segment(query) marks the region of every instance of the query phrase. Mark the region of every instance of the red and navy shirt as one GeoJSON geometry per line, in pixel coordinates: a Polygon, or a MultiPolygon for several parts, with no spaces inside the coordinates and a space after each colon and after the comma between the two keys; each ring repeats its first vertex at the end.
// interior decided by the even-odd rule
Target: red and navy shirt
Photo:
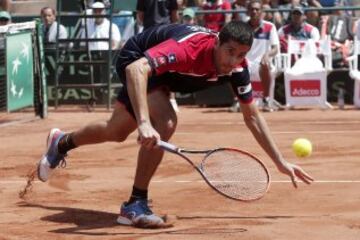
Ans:
{"type": "Polygon", "coordinates": [[[171,81],[177,81],[178,83],[174,91],[178,90],[184,92],[179,85],[188,83],[190,80],[192,89],[198,90],[215,85],[219,85],[225,82],[230,82],[238,99],[244,103],[248,103],[252,101],[252,91],[246,59],[235,69],[227,75],[217,75],[214,59],[214,48],[217,43],[218,39],[217,33],[203,27],[177,24],[166,25],[156,26],[148,29],[142,33],[135,36],[129,40],[121,51],[118,60],[117,67],[124,69],[126,65],[143,56],[147,58],[152,70],[154,76],[158,76],[166,74],[169,75],[169,86],[171,81]]]}

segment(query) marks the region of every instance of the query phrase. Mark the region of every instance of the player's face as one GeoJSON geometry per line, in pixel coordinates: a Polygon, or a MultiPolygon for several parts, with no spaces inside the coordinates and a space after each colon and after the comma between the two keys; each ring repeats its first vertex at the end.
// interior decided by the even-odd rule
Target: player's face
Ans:
{"type": "Polygon", "coordinates": [[[234,68],[243,62],[247,53],[250,49],[250,46],[240,44],[234,41],[231,40],[222,44],[218,44],[216,48],[215,49],[215,63],[217,70],[218,74],[227,74],[231,72],[234,68]]]}

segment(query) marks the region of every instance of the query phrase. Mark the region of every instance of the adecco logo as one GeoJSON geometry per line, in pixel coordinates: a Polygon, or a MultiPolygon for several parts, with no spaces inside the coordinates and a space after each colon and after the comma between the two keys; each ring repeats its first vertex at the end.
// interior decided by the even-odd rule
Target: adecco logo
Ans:
{"type": "Polygon", "coordinates": [[[320,96],[321,92],[320,87],[320,80],[291,80],[290,84],[291,96],[296,97],[307,97],[312,96],[310,97],[320,96]]]}

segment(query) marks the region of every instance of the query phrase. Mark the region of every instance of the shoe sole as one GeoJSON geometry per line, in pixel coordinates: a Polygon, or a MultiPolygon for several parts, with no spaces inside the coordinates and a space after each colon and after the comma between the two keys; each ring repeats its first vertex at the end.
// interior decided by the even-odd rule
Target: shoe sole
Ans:
{"type": "Polygon", "coordinates": [[[50,174],[47,175],[49,176],[45,179],[40,176],[40,171],[41,163],[46,156],[47,152],[48,152],[51,145],[52,144],[48,144],[51,143],[50,139],[52,140],[56,132],[60,131],[60,129],[54,128],[53,130],[52,128],[47,138],[46,147],[46,151],[41,160],[39,161],[37,169],[37,175],[39,180],[43,182],[46,182],[49,178],[50,174]]]}
{"type": "Polygon", "coordinates": [[[153,229],[168,228],[173,227],[173,223],[171,223],[167,222],[167,216],[162,217],[160,218],[164,221],[161,223],[154,223],[152,224],[148,222],[140,220],[136,223],[133,222],[127,218],[122,216],[119,216],[117,219],[117,223],[121,225],[129,226],[133,226],[138,228],[149,229],[153,229]]]}

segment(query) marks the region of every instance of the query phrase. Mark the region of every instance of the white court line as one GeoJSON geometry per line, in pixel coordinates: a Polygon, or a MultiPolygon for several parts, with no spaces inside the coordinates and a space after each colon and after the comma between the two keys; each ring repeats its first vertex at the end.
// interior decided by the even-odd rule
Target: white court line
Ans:
{"type": "MultiPolygon", "coordinates": [[[[167,180],[155,180],[151,182],[154,183],[202,183],[205,181],[203,180],[175,180],[171,181],[167,180]]],[[[316,183],[360,183],[360,180],[317,180],[313,182],[316,183]]],[[[91,184],[98,183],[103,183],[114,182],[114,180],[73,180],[69,179],[69,182],[78,182],[91,184]]],[[[0,184],[25,184],[27,180],[23,179],[25,180],[8,180],[0,181],[0,184]]],[[[291,183],[291,181],[289,180],[271,180],[271,183],[291,183]]],[[[33,182],[36,183],[42,183],[41,181],[37,180],[33,182]]]]}
{"type": "MultiPolygon", "coordinates": [[[[299,131],[272,131],[273,134],[296,134],[300,133],[304,134],[304,133],[308,134],[312,133],[313,134],[326,134],[345,133],[360,133],[360,130],[331,130],[333,131],[326,130],[308,131],[303,130],[299,131]]],[[[174,134],[176,135],[194,135],[194,132],[179,131],[174,134]]],[[[221,132],[224,133],[224,131],[213,131],[207,133],[217,133],[221,132]]]]}

